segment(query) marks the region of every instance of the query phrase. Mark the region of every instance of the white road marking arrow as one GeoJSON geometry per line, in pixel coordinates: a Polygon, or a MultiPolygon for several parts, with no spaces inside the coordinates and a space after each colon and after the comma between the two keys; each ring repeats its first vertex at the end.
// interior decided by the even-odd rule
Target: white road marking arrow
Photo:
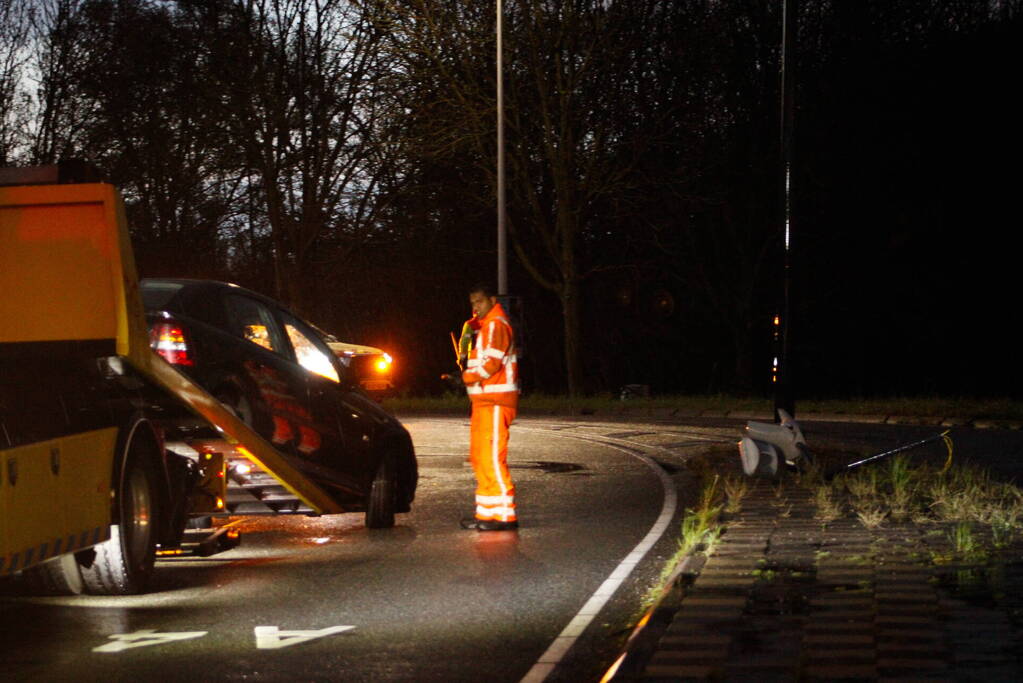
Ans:
{"type": "Polygon", "coordinates": [[[109,635],[112,642],[93,648],[93,652],[110,653],[115,653],[132,648],[145,647],[201,637],[206,635],[208,631],[182,632],[157,632],[152,629],[145,629],[130,633],[109,635]]]}
{"type": "Polygon", "coordinates": [[[330,635],[355,629],[355,625],[340,625],[317,630],[279,630],[277,626],[258,626],[254,628],[257,649],[279,649],[330,635]]]}

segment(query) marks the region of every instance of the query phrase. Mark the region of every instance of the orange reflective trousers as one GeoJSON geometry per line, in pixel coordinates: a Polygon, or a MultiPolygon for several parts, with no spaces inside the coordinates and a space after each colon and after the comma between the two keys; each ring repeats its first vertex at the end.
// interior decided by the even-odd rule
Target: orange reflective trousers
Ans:
{"type": "Polygon", "coordinates": [[[515,490],[507,467],[507,448],[509,436],[509,428],[516,415],[516,409],[511,407],[473,402],[470,427],[470,460],[477,480],[475,517],[480,520],[489,520],[505,522],[517,521],[514,497],[515,490]]]}

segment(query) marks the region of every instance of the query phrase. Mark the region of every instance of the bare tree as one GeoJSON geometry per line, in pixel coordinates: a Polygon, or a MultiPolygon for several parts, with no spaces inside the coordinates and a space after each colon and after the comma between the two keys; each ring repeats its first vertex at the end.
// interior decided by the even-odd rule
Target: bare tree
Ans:
{"type": "Polygon", "coordinates": [[[24,127],[27,114],[27,95],[24,91],[25,68],[28,55],[28,44],[30,32],[30,12],[27,0],[0,0],[0,165],[7,165],[13,162],[23,142],[24,127]]]}
{"type": "Polygon", "coordinates": [[[124,191],[141,271],[156,274],[203,275],[222,267],[228,245],[224,238],[236,219],[242,183],[221,158],[224,133],[222,106],[209,78],[209,49],[191,18],[178,6],[146,0],[50,0],[39,7],[34,20],[34,59],[38,89],[32,155],[42,164],[77,155],[97,164],[124,191]]]}
{"type": "Polygon", "coordinates": [[[32,68],[30,78],[35,83],[33,120],[30,130],[32,160],[36,163],[51,163],[60,159],[79,155],[82,151],[82,137],[93,115],[93,107],[81,97],[76,78],[85,62],[89,46],[83,23],[83,10],[86,0],[44,0],[37,5],[32,17],[32,68]]]}
{"type": "MultiPolygon", "coordinates": [[[[643,0],[625,3],[608,3],[595,0],[562,3],[523,0],[506,3],[507,85],[509,226],[514,250],[522,266],[539,285],[558,296],[563,314],[564,361],[569,392],[582,390],[581,347],[583,281],[603,265],[586,246],[608,220],[602,211],[631,186],[639,159],[662,140],[667,112],[644,106],[655,95],[644,47],[648,34],[655,29],[663,3],[643,0]]],[[[436,154],[459,154],[495,184],[494,118],[495,110],[493,16],[490,4],[410,0],[389,3],[395,35],[394,51],[405,58],[417,88],[416,145],[425,145],[436,154]]]]}
{"type": "Polygon", "coordinates": [[[356,242],[373,229],[377,206],[373,196],[381,173],[388,163],[389,147],[381,135],[382,108],[386,103],[379,93],[382,71],[387,71],[378,48],[382,34],[370,11],[346,0],[249,0],[231,3],[231,19],[223,25],[220,79],[230,106],[228,128],[230,140],[239,147],[250,184],[262,198],[272,239],[276,294],[301,310],[308,306],[309,269],[323,253],[318,247],[343,235],[356,242]]]}

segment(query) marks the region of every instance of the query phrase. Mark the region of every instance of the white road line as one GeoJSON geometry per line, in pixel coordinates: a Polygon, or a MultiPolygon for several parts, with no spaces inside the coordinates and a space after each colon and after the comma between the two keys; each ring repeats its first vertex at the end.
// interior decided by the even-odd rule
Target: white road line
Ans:
{"type": "MultiPolygon", "coordinates": [[[[664,499],[660,515],[646,535],[621,562],[584,605],[522,679],[520,683],[539,683],[545,680],[561,661],[579,637],[645,555],[664,533],[675,513],[677,500],[675,484],[665,471],[653,459],[599,439],[605,445],[639,459],[658,475],[664,491],[664,499]]],[[[569,434],[555,434],[572,438],[569,434]]],[[[520,432],[529,428],[519,427],[520,432]]],[[[599,440],[590,436],[587,440],[599,440]]]]}

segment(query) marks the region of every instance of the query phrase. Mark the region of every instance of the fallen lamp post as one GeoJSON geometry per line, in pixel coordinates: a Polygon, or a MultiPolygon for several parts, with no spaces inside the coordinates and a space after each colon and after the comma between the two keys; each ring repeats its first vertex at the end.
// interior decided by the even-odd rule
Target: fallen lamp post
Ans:
{"type": "MultiPolygon", "coordinates": [[[[743,429],[743,435],[738,444],[743,470],[747,476],[777,477],[782,463],[792,469],[800,469],[813,460],[798,423],[784,409],[778,409],[780,424],[775,424],[749,421],[743,429]]],[[[944,439],[949,449],[949,462],[952,454],[951,438],[948,436],[950,429],[940,433],[886,450],[839,467],[824,474],[827,480],[839,474],[944,439]]]]}

